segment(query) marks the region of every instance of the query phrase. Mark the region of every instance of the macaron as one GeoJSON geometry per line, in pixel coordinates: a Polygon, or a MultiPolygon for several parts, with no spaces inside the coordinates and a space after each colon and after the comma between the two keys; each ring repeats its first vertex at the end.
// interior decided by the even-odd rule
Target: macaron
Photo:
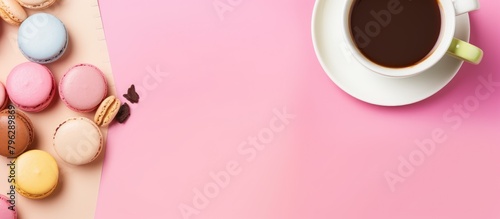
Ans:
{"type": "Polygon", "coordinates": [[[104,139],[99,127],[90,120],[83,117],[79,117],[77,118],[71,118],[61,123],[56,130],[53,137],[53,145],[56,152],[61,159],[66,162],[73,165],[83,165],[91,162],[97,158],[102,151],[104,144],[104,139]]]}
{"type": "Polygon", "coordinates": [[[55,95],[56,91],[55,79],[51,71],[46,66],[31,62],[25,62],[14,67],[7,77],[6,84],[7,92],[13,104],[22,110],[29,112],[39,112],[46,108],[50,103],[55,95]]]}
{"type": "Polygon", "coordinates": [[[28,116],[18,110],[13,109],[13,106],[9,106],[9,109],[7,109],[0,111],[0,155],[6,157],[17,157],[27,149],[32,143],[34,139],[34,131],[32,123],[28,116]]]}
{"type": "Polygon", "coordinates": [[[69,69],[62,77],[59,84],[59,95],[67,107],[77,112],[90,112],[96,109],[104,98],[107,96],[107,80],[101,70],[94,66],[89,64],[79,64],[69,69]]]}
{"type": "Polygon", "coordinates": [[[47,152],[40,150],[31,150],[24,153],[14,160],[16,167],[15,183],[16,191],[24,197],[32,199],[41,199],[47,197],[54,191],[57,186],[59,177],[59,169],[56,160],[47,152]]]}
{"type": "Polygon", "coordinates": [[[0,0],[0,17],[5,21],[10,24],[18,26],[25,20],[28,16],[26,12],[16,0],[0,0]]]}
{"type": "Polygon", "coordinates": [[[17,219],[17,211],[14,205],[13,207],[12,205],[7,197],[3,195],[0,195],[0,218],[3,219],[17,219]]]}
{"type": "Polygon", "coordinates": [[[50,6],[56,2],[56,0],[17,0],[22,6],[31,9],[42,9],[46,8],[50,6]]]}
{"type": "Polygon", "coordinates": [[[102,102],[98,108],[94,117],[94,122],[99,126],[106,126],[113,121],[119,110],[121,105],[121,103],[119,99],[112,95],[102,101],[102,102]]]}
{"type": "Polygon", "coordinates": [[[25,20],[21,24],[18,31],[18,46],[22,53],[28,60],[42,64],[54,62],[62,56],[66,50],[68,43],[68,33],[63,23],[56,17],[47,13],[37,13],[30,16],[25,20]]]}
{"type": "Polygon", "coordinates": [[[3,84],[3,83],[0,82],[0,110],[3,110],[7,105],[9,101],[9,99],[7,93],[3,84]]]}

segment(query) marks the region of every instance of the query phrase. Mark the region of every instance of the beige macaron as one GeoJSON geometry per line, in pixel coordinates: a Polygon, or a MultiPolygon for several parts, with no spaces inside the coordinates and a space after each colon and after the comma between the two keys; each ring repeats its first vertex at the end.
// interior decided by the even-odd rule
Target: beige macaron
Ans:
{"type": "Polygon", "coordinates": [[[106,126],[110,124],[113,120],[117,114],[120,108],[121,103],[119,99],[114,96],[110,96],[103,100],[98,108],[94,117],[94,122],[99,126],[106,126]]]}
{"type": "Polygon", "coordinates": [[[10,24],[19,26],[28,16],[26,12],[22,6],[15,0],[0,0],[0,17],[8,23],[10,24]]]}
{"type": "Polygon", "coordinates": [[[50,6],[56,2],[56,0],[16,0],[20,3],[19,4],[26,8],[33,9],[42,9],[46,8],[50,6]]]}
{"type": "Polygon", "coordinates": [[[104,138],[98,126],[92,121],[84,117],[79,117],[75,118],[70,118],[59,125],[54,134],[53,139],[53,145],[56,152],[62,160],[69,164],[78,165],[83,165],[91,162],[97,158],[104,148],[104,138]]]}

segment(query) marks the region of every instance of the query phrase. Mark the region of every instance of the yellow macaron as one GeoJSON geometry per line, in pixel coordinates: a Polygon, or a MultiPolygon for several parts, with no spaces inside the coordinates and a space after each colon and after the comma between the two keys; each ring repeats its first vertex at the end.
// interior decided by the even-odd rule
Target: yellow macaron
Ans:
{"type": "Polygon", "coordinates": [[[41,199],[47,197],[54,191],[58,184],[59,172],[56,160],[47,152],[39,150],[31,150],[22,154],[14,160],[16,169],[15,182],[16,191],[24,197],[32,199],[41,199]]]}

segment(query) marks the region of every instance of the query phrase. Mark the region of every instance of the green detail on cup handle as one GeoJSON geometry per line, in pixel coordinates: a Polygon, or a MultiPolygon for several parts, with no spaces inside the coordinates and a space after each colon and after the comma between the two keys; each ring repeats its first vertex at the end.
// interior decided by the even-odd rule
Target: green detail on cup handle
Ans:
{"type": "Polygon", "coordinates": [[[471,44],[461,40],[454,38],[447,52],[450,55],[454,57],[476,65],[480,63],[483,57],[483,51],[479,48],[471,44]]]}

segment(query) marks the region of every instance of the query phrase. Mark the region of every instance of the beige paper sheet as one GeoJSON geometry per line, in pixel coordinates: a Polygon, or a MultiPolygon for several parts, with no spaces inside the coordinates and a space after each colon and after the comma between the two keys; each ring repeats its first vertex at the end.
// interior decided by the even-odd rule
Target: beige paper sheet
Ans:
{"type": "MultiPolygon", "coordinates": [[[[50,197],[40,200],[33,200],[27,199],[18,194],[16,196],[16,205],[19,215],[19,219],[90,219],[94,218],[98,195],[104,153],[93,163],[82,166],[72,166],[63,162],[56,154],[52,146],[52,136],[59,123],[72,116],[84,116],[88,118],[93,118],[93,114],[83,114],[74,112],[68,109],[60,99],[57,94],[51,105],[43,111],[38,113],[27,113],[34,125],[35,131],[35,143],[28,149],[40,149],[50,153],[55,157],[59,165],[60,171],[59,185],[50,197]]],[[[69,33],[69,44],[68,49],[63,57],[54,63],[47,65],[52,71],[57,83],[67,69],[76,64],[83,63],[89,63],[99,67],[108,78],[110,94],[115,91],[104,34],[97,0],[59,0],[54,5],[41,11],[49,13],[54,15],[63,21],[69,33]]],[[[17,27],[1,21],[0,26],[0,81],[4,84],[8,74],[13,67],[20,63],[27,61],[17,47],[17,27]]],[[[7,163],[11,160],[0,156],[0,193],[5,195],[9,191],[7,163]]],[[[30,15],[39,11],[27,10],[30,15]]],[[[106,137],[107,129],[100,129],[106,137]]]]}

